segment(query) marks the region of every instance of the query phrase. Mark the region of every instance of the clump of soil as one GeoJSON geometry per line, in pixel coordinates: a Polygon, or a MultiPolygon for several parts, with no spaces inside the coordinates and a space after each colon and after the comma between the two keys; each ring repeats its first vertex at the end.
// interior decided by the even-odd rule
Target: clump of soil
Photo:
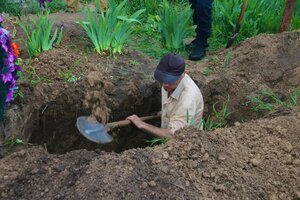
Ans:
{"type": "MultiPolygon", "coordinates": [[[[189,128],[181,130],[175,137],[164,145],[139,149],[143,146],[132,145],[133,149],[128,150],[121,153],[105,152],[105,147],[90,143],[78,133],[74,125],[77,117],[84,115],[95,115],[99,121],[103,122],[120,120],[133,113],[143,116],[158,111],[160,107],[160,86],[153,80],[152,75],[157,61],[146,57],[140,53],[130,50],[125,54],[115,58],[90,51],[79,51],[83,42],[74,40],[74,36],[79,37],[85,35],[74,23],[71,13],[64,18],[62,14],[60,20],[67,24],[63,46],[41,54],[37,59],[31,60],[28,70],[34,70],[33,77],[21,83],[21,89],[25,97],[16,100],[7,113],[7,120],[1,124],[2,140],[12,135],[21,137],[26,141],[41,141],[46,144],[23,149],[0,159],[0,195],[2,199],[163,199],[300,199],[300,137],[298,133],[300,122],[300,108],[298,107],[263,118],[244,104],[245,97],[261,89],[270,89],[284,97],[299,86],[300,48],[300,31],[274,35],[262,35],[242,42],[231,50],[222,50],[208,56],[208,61],[196,63],[187,61],[187,71],[202,90],[205,101],[205,109],[208,114],[213,104],[218,101],[222,102],[229,96],[230,123],[232,127],[223,128],[208,132],[189,128]],[[58,149],[65,154],[50,154],[48,150],[49,144],[42,137],[52,138],[58,149]],[[204,73],[207,67],[214,68],[210,74],[204,73]],[[70,73],[77,79],[65,79],[70,73]]],[[[121,151],[129,148],[130,144],[141,141],[147,137],[137,132],[132,125],[125,134],[121,130],[114,132],[115,146],[123,146],[121,151]]]]}

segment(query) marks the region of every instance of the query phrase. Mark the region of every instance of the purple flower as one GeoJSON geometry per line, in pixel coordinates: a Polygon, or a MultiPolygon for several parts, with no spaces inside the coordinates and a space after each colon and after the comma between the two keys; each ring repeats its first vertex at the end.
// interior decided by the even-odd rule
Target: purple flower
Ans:
{"type": "MultiPolygon", "coordinates": [[[[3,57],[1,54],[1,60],[4,65],[5,66],[1,66],[0,77],[0,84],[6,84],[9,86],[9,90],[6,95],[5,102],[5,103],[9,103],[13,98],[14,91],[16,88],[16,84],[18,77],[19,79],[19,74],[16,72],[20,71],[24,76],[24,73],[21,66],[15,64],[17,60],[17,56],[15,56],[12,45],[12,42],[11,37],[9,33],[6,29],[0,27],[0,49],[3,49],[2,54],[3,52],[3,57]]],[[[0,23],[3,21],[1,15],[0,17],[0,23]]]]}
{"type": "Polygon", "coordinates": [[[9,84],[9,88],[14,90],[14,89],[16,85],[16,80],[14,79],[13,78],[9,84]]]}
{"type": "Polygon", "coordinates": [[[12,74],[11,73],[7,73],[5,74],[1,74],[0,80],[1,80],[3,84],[5,84],[13,79],[12,74]]]}
{"type": "Polygon", "coordinates": [[[1,15],[0,16],[0,23],[4,22],[3,21],[3,19],[1,15]]]}
{"type": "Polygon", "coordinates": [[[46,8],[45,3],[46,1],[51,2],[53,1],[51,0],[39,0],[40,6],[40,8],[46,8]]]}
{"type": "Polygon", "coordinates": [[[9,62],[13,62],[15,59],[13,54],[9,52],[8,51],[7,58],[8,63],[9,62]]]}
{"type": "Polygon", "coordinates": [[[5,103],[9,103],[13,98],[13,90],[11,89],[9,89],[8,94],[7,92],[5,103]]]}
{"type": "Polygon", "coordinates": [[[8,48],[5,44],[1,44],[1,47],[5,50],[3,51],[8,52],[8,48]]]}
{"type": "Polygon", "coordinates": [[[22,75],[23,76],[24,76],[24,72],[21,66],[17,65],[15,65],[15,70],[20,71],[22,75]]]}

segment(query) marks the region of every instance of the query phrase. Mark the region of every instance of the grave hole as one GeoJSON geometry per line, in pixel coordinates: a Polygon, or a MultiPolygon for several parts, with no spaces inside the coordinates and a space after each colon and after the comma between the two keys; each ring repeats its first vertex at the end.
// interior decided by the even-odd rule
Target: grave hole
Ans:
{"type": "MultiPolygon", "coordinates": [[[[145,140],[149,140],[154,137],[144,132],[131,125],[116,129],[109,132],[113,137],[115,139],[111,143],[104,145],[93,143],[82,136],[75,125],[77,117],[82,116],[89,116],[91,110],[86,110],[80,107],[74,102],[69,102],[70,99],[64,95],[52,102],[50,102],[43,106],[38,110],[34,111],[25,131],[25,140],[31,144],[44,146],[49,153],[59,154],[63,154],[70,151],[80,149],[95,150],[97,149],[110,152],[113,151],[118,153],[130,148],[144,148],[151,144],[145,140]]],[[[160,98],[158,98],[160,91],[152,91],[154,94],[144,99],[141,105],[132,105],[132,102],[138,102],[134,99],[138,97],[130,97],[116,110],[112,110],[109,122],[124,120],[129,115],[134,114],[138,114],[139,116],[143,116],[155,113],[160,110],[160,98]]],[[[155,119],[147,122],[156,126],[160,126],[160,119],[155,119]]]]}
{"type": "MultiPolygon", "coordinates": [[[[94,150],[98,149],[110,152],[113,151],[118,153],[128,149],[137,148],[143,148],[151,145],[151,143],[145,141],[155,138],[154,137],[138,129],[133,125],[113,130],[109,132],[114,138],[113,142],[105,145],[102,145],[91,142],[81,135],[75,126],[76,120],[78,116],[87,116],[90,114],[90,110],[81,108],[76,102],[81,102],[78,100],[71,102],[66,94],[52,102],[50,102],[43,106],[38,110],[34,111],[27,129],[25,131],[25,140],[30,143],[44,146],[49,153],[62,154],[74,150],[81,149],[94,150]]],[[[145,116],[159,111],[161,106],[160,97],[160,88],[152,89],[151,93],[146,97],[141,97],[133,96],[129,97],[120,105],[118,109],[112,110],[109,122],[113,122],[125,119],[127,115],[136,114],[140,116],[145,116]],[[144,99],[141,101],[137,101],[137,97],[144,99]],[[136,102],[141,102],[136,106],[136,102]]],[[[254,112],[250,113],[249,108],[246,110],[240,109],[238,110],[234,109],[238,103],[231,104],[229,109],[234,110],[234,116],[231,114],[227,120],[227,127],[232,125],[237,121],[241,121],[235,116],[244,116],[246,112],[251,116],[247,121],[259,118],[259,116],[254,117],[252,116],[254,112]]],[[[203,117],[213,114],[211,107],[213,107],[206,102],[216,102],[215,98],[206,99],[205,107],[209,107],[203,117]]],[[[160,119],[150,121],[148,122],[156,126],[160,126],[160,119]]],[[[231,99],[235,99],[235,97],[231,95],[231,99]]]]}

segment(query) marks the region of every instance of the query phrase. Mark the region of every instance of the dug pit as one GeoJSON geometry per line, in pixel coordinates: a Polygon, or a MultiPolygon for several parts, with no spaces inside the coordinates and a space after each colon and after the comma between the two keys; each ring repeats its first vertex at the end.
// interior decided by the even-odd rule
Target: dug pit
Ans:
{"type": "MultiPolygon", "coordinates": [[[[108,132],[115,138],[111,143],[103,145],[91,142],[81,135],[76,126],[76,119],[80,116],[90,116],[91,111],[87,109],[84,109],[74,102],[65,103],[67,97],[64,95],[54,101],[42,106],[39,110],[34,111],[30,120],[30,124],[25,131],[25,137],[29,144],[42,145],[49,153],[62,154],[73,150],[80,149],[94,150],[98,149],[110,152],[113,151],[118,153],[130,148],[142,148],[150,145],[149,141],[154,137],[141,131],[132,125],[127,126],[122,128],[114,129],[108,132]]],[[[130,108],[121,106],[120,110],[113,110],[111,116],[110,114],[109,122],[121,120],[125,119],[124,114],[130,115],[134,113],[143,115],[147,112],[152,114],[160,110],[160,101],[155,93],[142,102],[142,105],[138,105],[134,106],[134,110],[129,111],[130,108]]],[[[122,105],[128,105],[133,103],[138,101],[132,97],[126,100],[122,105]]],[[[160,126],[160,120],[155,119],[148,122],[156,126],[160,126]]]]}

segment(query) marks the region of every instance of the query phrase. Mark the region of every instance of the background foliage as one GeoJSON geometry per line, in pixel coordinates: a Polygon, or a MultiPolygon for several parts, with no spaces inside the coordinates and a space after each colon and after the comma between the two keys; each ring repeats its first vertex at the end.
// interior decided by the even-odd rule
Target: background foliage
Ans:
{"type": "MultiPolygon", "coordinates": [[[[170,49],[176,50],[183,54],[187,53],[182,47],[168,48],[162,41],[164,40],[161,35],[158,28],[160,24],[156,24],[155,21],[159,16],[159,14],[163,0],[129,0],[124,8],[124,12],[129,14],[141,9],[147,9],[140,17],[141,24],[131,24],[134,28],[134,37],[130,43],[132,48],[143,51],[151,56],[159,57],[170,49]]],[[[248,1],[248,6],[244,18],[240,33],[235,42],[238,42],[257,35],[261,33],[277,33],[281,22],[281,18],[286,0],[261,0],[259,1],[248,1]]],[[[213,0],[213,11],[212,34],[209,40],[210,45],[209,50],[215,50],[219,48],[225,47],[228,40],[233,34],[237,20],[239,16],[243,0],[213,0]]],[[[14,15],[20,15],[28,13],[36,13],[39,11],[39,7],[38,3],[32,3],[30,8],[24,8],[18,3],[13,3],[13,0],[0,0],[0,12],[5,12],[14,15]]],[[[292,17],[291,29],[295,30],[300,28],[300,1],[296,1],[296,6],[293,18],[292,17]]],[[[64,0],[54,0],[47,5],[51,12],[55,12],[66,9],[66,4],[64,0]]],[[[189,5],[189,0],[167,0],[171,5],[171,7],[175,5],[180,7],[189,5]]],[[[94,0],[81,0],[81,4],[90,3],[94,3],[94,0]]],[[[183,41],[186,43],[193,39],[193,35],[183,41]]],[[[123,1],[121,0],[116,0],[117,5],[123,1]]],[[[172,27],[171,30],[177,27],[172,27]]]]}

